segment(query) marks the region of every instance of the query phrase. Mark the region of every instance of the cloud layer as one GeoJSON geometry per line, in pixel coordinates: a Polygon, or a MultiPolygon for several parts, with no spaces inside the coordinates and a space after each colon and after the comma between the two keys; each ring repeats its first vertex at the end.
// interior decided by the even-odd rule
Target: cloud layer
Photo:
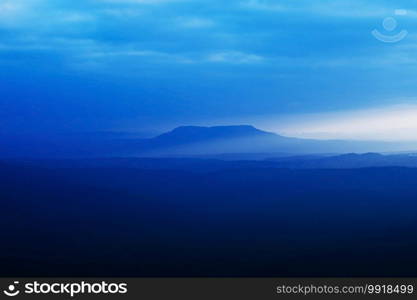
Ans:
{"type": "Polygon", "coordinates": [[[17,128],[44,123],[43,128],[57,126],[65,120],[65,126],[85,128],[92,125],[115,124],[121,128],[127,124],[137,124],[136,127],[179,124],[274,113],[279,115],[339,111],[400,104],[403,98],[413,98],[417,92],[416,75],[417,53],[415,44],[417,40],[417,14],[407,1],[366,1],[328,0],[310,1],[234,0],[228,1],[188,0],[4,0],[0,4],[0,72],[3,82],[0,86],[3,98],[0,102],[2,125],[6,128],[17,128]],[[395,34],[405,28],[410,34],[402,41],[395,44],[384,44],[374,38],[371,33],[375,28],[385,34],[395,34]],[[394,15],[399,27],[389,33],[382,27],[382,20],[394,15]],[[397,9],[406,10],[407,14],[395,15],[397,9]]]}

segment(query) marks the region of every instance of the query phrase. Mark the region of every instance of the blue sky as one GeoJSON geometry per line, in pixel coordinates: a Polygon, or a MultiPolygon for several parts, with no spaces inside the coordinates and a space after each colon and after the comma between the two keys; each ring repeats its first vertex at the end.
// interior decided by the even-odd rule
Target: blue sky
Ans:
{"type": "MultiPolygon", "coordinates": [[[[36,133],[49,132],[120,130],[159,131],[180,125],[211,125],[247,123],[290,135],[320,138],[372,138],[378,130],[380,139],[393,139],[399,133],[386,128],[387,113],[396,122],[417,116],[417,22],[417,1],[371,1],[319,0],[315,1],[205,0],[1,0],[0,5],[0,131],[9,133],[24,132],[36,133]],[[387,35],[394,35],[406,29],[409,35],[397,43],[384,43],[371,36],[374,28],[387,35]],[[394,16],[399,26],[390,33],[382,27],[382,20],[394,16]],[[362,124],[363,129],[348,127],[353,120],[362,124]],[[395,14],[398,9],[406,10],[406,14],[395,14]]],[[[402,139],[413,139],[417,123],[409,121],[395,128],[408,132],[402,139]]]]}

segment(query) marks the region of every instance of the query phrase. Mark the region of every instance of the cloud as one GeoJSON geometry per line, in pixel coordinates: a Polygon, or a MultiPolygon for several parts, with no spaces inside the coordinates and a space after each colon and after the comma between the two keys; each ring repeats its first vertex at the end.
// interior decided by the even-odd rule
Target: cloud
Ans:
{"type": "MultiPolygon", "coordinates": [[[[409,97],[417,94],[416,74],[417,56],[417,20],[409,1],[323,0],[232,0],[228,1],[210,0],[0,0],[0,69],[6,79],[13,70],[15,84],[9,85],[4,81],[2,87],[11,91],[4,99],[15,99],[20,91],[25,91],[21,83],[30,71],[39,74],[40,86],[48,86],[62,74],[81,78],[80,90],[90,89],[84,82],[106,76],[118,86],[132,84],[129,94],[140,95],[139,88],[153,96],[152,86],[159,92],[163,84],[170,94],[151,97],[147,107],[135,99],[130,103],[139,110],[155,113],[166,104],[168,114],[174,111],[198,120],[202,115],[257,114],[268,112],[283,114],[302,112],[316,112],[375,105],[374,99],[409,97]],[[399,43],[387,45],[376,40],[371,34],[372,29],[382,29],[383,18],[394,15],[395,9],[406,9],[408,13],[397,17],[399,28],[409,31],[409,36],[399,43]],[[182,105],[172,100],[173,95],[185,100],[182,105]],[[154,101],[164,103],[155,109],[154,101]],[[218,110],[220,100],[225,108],[218,110]]],[[[319,120],[300,116],[298,124],[274,125],[293,134],[328,137],[357,137],[357,133],[367,131],[348,126],[350,121],[375,127],[373,132],[382,132],[377,121],[365,123],[365,114],[344,112],[338,115],[319,114],[319,120]],[[339,132],[331,132],[334,123],[339,132]]],[[[87,99],[96,99],[97,86],[90,84],[91,96],[87,99]]],[[[109,95],[109,107],[115,105],[115,95],[109,95]]],[[[397,122],[387,111],[379,114],[397,122]]],[[[375,112],[368,114],[378,120],[375,112]]],[[[62,84],[65,95],[67,84],[62,84]]],[[[113,84],[103,89],[107,89],[111,91],[113,84]]]]}
{"type": "Polygon", "coordinates": [[[241,7],[248,9],[269,12],[304,14],[332,17],[347,17],[351,18],[353,17],[357,18],[376,17],[384,16],[391,13],[394,14],[395,7],[388,7],[385,2],[383,3],[369,3],[369,1],[357,0],[359,1],[337,0],[338,1],[330,0],[311,1],[307,0],[298,0],[296,5],[293,1],[284,0],[280,1],[278,5],[276,0],[247,0],[242,2],[241,3],[241,7]]]}
{"type": "Polygon", "coordinates": [[[241,6],[249,9],[259,10],[272,11],[282,11],[289,10],[284,6],[270,1],[260,0],[249,0],[244,2],[243,3],[242,1],[241,6]]]}
{"type": "Polygon", "coordinates": [[[29,12],[31,7],[32,7],[36,1],[30,0],[26,3],[18,0],[14,1],[9,0],[5,0],[0,3],[0,27],[17,27],[21,22],[25,18],[29,12]]]}
{"type": "Polygon", "coordinates": [[[148,5],[163,4],[174,3],[191,1],[189,0],[102,0],[100,1],[109,3],[118,4],[139,4],[148,5]]]}
{"type": "Polygon", "coordinates": [[[95,47],[93,51],[86,53],[84,57],[91,61],[92,59],[105,64],[108,61],[114,61],[114,59],[131,58],[143,59],[148,63],[157,62],[162,63],[160,62],[175,64],[233,64],[239,65],[242,64],[256,64],[263,61],[265,58],[252,54],[250,54],[233,51],[214,53],[204,55],[197,53],[171,53],[149,50],[141,50],[136,48],[126,49],[123,50],[102,45],[101,50],[99,47],[95,47]]]}
{"type": "Polygon", "coordinates": [[[258,55],[239,52],[237,51],[227,51],[225,52],[219,52],[208,55],[206,59],[209,62],[220,63],[241,64],[250,64],[262,62],[264,58],[258,55]]]}
{"type": "Polygon", "coordinates": [[[398,141],[417,141],[417,105],[412,104],[406,105],[398,105],[358,110],[325,113],[307,114],[297,116],[293,116],[280,120],[280,124],[275,124],[271,121],[269,128],[288,136],[304,138],[323,139],[340,139],[363,140],[398,141]]]}
{"type": "Polygon", "coordinates": [[[193,17],[180,17],[176,19],[178,26],[184,28],[198,29],[203,28],[210,28],[214,26],[215,24],[216,23],[212,20],[207,18],[193,17]]]}
{"type": "Polygon", "coordinates": [[[76,23],[94,22],[96,19],[95,12],[90,9],[83,10],[76,5],[66,6],[61,6],[59,3],[48,0],[3,0],[0,4],[0,28],[3,27],[9,30],[16,30],[16,34],[26,35],[36,33],[41,34],[47,32],[56,32],[63,35],[67,32],[73,32],[74,28],[63,28],[69,23],[78,24],[76,23]]]}
{"type": "Polygon", "coordinates": [[[21,6],[12,2],[6,1],[7,2],[0,3],[0,16],[5,17],[14,14],[20,10],[21,6]]]}
{"type": "Polygon", "coordinates": [[[58,20],[57,21],[72,23],[78,23],[87,22],[91,22],[96,20],[95,16],[89,14],[77,12],[65,12],[57,15],[58,20]]]}
{"type": "MultiPolygon", "coordinates": [[[[135,64],[141,58],[148,63],[202,63],[216,65],[254,65],[262,63],[282,73],[289,68],[308,69],[357,67],[368,66],[387,69],[394,64],[416,65],[417,55],[413,48],[415,38],[412,28],[407,28],[410,33],[405,41],[388,49],[374,40],[370,33],[380,22],[366,24],[355,19],[329,26],[329,22],[321,19],[311,19],[318,15],[368,17],[391,11],[391,2],[371,3],[363,1],[331,0],[310,1],[299,0],[295,6],[294,1],[242,0],[233,0],[227,3],[219,1],[159,0],[96,0],[67,2],[47,0],[4,0],[0,5],[0,27],[7,27],[7,34],[0,40],[2,55],[7,51],[56,50],[50,55],[58,55],[68,61],[75,59],[78,63],[84,57],[99,60],[103,64],[118,57],[130,57],[135,64]],[[63,47],[58,41],[75,41],[73,46],[63,47]],[[81,40],[90,42],[89,46],[77,44],[81,40]],[[293,13],[301,14],[295,23],[293,13]],[[250,10],[250,19],[247,12],[241,9],[250,10]],[[156,4],[175,4],[169,6],[156,4]],[[264,14],[269,10],[273,14],[264,14]]],[[[409,10],[408,17],[415,13],[409,10]]]]}
{"type": "Polygon", "coordinates": [[[149,50],[128,50],[106,49],[109,51],[101,51],[98,49],[99,51],[88,53],[84,56],[90,59],[101,59],[101,63],[106,63],[106,59],[113,58],[131,57],[143,58],[150,62],[150,60],[154,61],[174,63],[192,63],[196,62],[192,59],[182,55],[161,52],[149,50]]]}
{"type": "Polygon", "coordinates": [[[103,9],[99,10],[100,14],[119,18],[129,18],[136,17],[140,16],[144,14],[144,11],[140,9],[134,8],[105,8],[107,9],[103,9]]]}

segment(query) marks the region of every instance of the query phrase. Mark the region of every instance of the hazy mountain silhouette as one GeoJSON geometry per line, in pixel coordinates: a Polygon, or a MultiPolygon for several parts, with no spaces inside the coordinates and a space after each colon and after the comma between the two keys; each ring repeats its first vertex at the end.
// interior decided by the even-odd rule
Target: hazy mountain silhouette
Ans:
{"type": "Polygon", "coordinates": [[[154,138],[153,140],[163,143],[190,143],[200,141],[215,140],[227,138],[238,138],[255,137],[277,138],[281,136],[273,133],[263,131],[249,125],[241,125],[239,126],[216,126],[212,127],[190,126],[184,126],[178,127],[171,131],[160,135],[154,138]]]}
{"type": "MultiPolygon", "coordinates": [[[[228,159],[211,158],[178,158],[172,157],[150,158],[130,157],[108,158],[66,159],[25,159],[24,164],[30,166],[47,166],[51,168],[125,168],[151,170],[172,170],[191,171],[195,173],[201,173],[214,172],[220,170],[281,168],[290,169],[349,169],[383,167],[400,167],[417,168],[417,154],[383,155],[375,153],[356,154],[352,153],[348,154],[331,156],[327,155],[316,155],[284,156],[272,158],[252,160],[246,159],[241,159],[239,155],[232,153],[230,157],[236,157],[239,159],[233,159],[228,157],[228,159]]],[[[10,162],[17,162],[22,163],[22,161],[16,160],[12,160],[10,162]]]]}
{"type": "Polygon", "coordinates": [[[144,141],[144,147],[148,150],[159,150],[163,152],[196,153],[210,153],[214,152],[219,153],[235,150],[235,152],[242,152],[242,150],[249,150],[248,146],[253,146],[253,142],[258,142],[258,147],[267,142],[290,140],[290,138],[286,138],[273,133],[266,132],[249,125],[240,125],[238,126],[216,126],[212,127],[190,126],[183,126],[176,128],[170,132],[164,133],[154,138],[144,141]]]}
{"type": "Polygon", "coordinates": [[[2,146],[0,150],[0,157],[41,157],[45,158],[58,157],[64,158],[73,157],[166,157],[178,156],[185,157],[205,156],[211,158],[215,157],[223,159],[259,159],[268,158],[285,154],[295,155],[316,154],[339,154],[353,152],[359,153],[372,152],[405,151],[413,150],[413,146],[408,143],[396,143],[336,140],[315,140],[286,137],[273,133],[263,131],[249,125],[242,125],[238,126],[217,126],[213,127],[183,126],[152,138],[135,138],[133,134],[114,134],[110,135],[96,134],[31,137],[13,136],[2,137],[2,146]]]}
{"type": "Polygon", "coordinates": [[[173,130],[150,139],[137,140],[134,146],[132,141],[126,141],[124,149],[126,154],[151,156],[190,155],[201,155],[231,153],[250,153],[267,151],[280,152],[287,145],[299,143],[297,139],[284,137],[274,133],[263,131],[249,125],[238,125],[236,126],[216,126],[212,127],[190,126],[181,126],[173,130]]]}
{"type": "Polygon", "coordinates": [[[297,168],[319,168],[334,169],[345,168],[343,169],[354,168],[381,167],[417,167],[417,156],[413,154],[384,155],[376,153],[371,153],[359,154],[352,153],[348,154],[333,156],[312,156],[290,157],[280,157],[266,160],[275,163],[280,167],[297,168]]]}
{"type": "Polygon", "coordinates": [[[124,153],[149,156],[192,155],[246,154],[250,153],[255,154],[264,153],[266,157],[271,157],[271,153],[290,153],[294,154],[327,153],[368,152],[394,151],[407,149],[407,146],[400,143],[332,140],[317,140],[286,137],[273,133],[263,131],[248,125],[243,125],[239,126],[223,126],[209,127],[187,126],[179,127],[171,131],[150,139],[138,141],[133,149],[127,145],[124,149],[129,151],[133,150],[134,153],[124,153]]]}

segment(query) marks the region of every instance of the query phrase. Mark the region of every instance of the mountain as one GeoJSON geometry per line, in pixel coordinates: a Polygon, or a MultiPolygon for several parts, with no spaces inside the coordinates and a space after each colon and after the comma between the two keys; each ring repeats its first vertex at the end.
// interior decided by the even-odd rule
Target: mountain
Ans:
{"type": "Polygon", "coordinates": [[[413,154],[382,155],[377,153],[369,153],[361,154],[351,153],[347,154],[334,156],[314,156],[286,157],[271,158],[266,160],[267,162],[275,163],[274,167],[300,169],[350,169],[376,167],[410,167],[414,168],[417,167],[417,156],[413,154]]]}
{"type": "Polygon", "coordinates": [[[14,163],[29,166],[52,168],[123,168],[149,170],[162,170],[189,171],[195,173],[205,173],[216,172],[220,170],[235,170],[242,169],[246,170],[263,169],[346,169],[400,167],[413,168],[417,168],[417,154],[409,154],[383,155],[375,153],[356,154],[355,153],[333,156],[323,155],[312,155],[286,156],[263,159],[259,158],[255,160],[242,157],[236,154],[231,154],[229,158],[201,158],[171,157],[149,158],[134,157],[102,158],[62,159],[22,159],[2,160],[7,163],[14,163]]]}
{"type": "Polygon", "coordinates": [[[260,130],[250,125],[239,125],[237,126],[217,126],[211,127],[189,126],[184,126],[180,127],[151,139],[143,140],[136,145],[136,154],[141,154],[153,156],[178,155],[216,155],[228,153],[247,153],[272,152],[279,153],[287,145],[299,143],[297,139],[284,137],[276,134],[260,130]]]}
{"type": "Polygon", "coordinates": [[[21,136],[2,137],[2,147],[0,147],[0,158],[11,158],[15,157],[40,158],[123,157],[188,157],[211,158],[230,160],[256,160],[275,157],[315,154],[332,154],[403,151],[413,152],[417,147],[408,143],[397,143],[335,140],[318,140],[291,138],[260,130],[250,125],[240,125],[236,126],[216,126],[212,127],[186,126],[180,127],[152,138],[139,138],[132,134],[127,135],[123,134],[101,135],[96,134],[47,136],[25,138],[21,136]]]}
{"type": "Polygon", "coordinates": [[[406,145],[399,143],[371,142],[361,141],[326,140],[318,140],[291,138],[260,130],[252,126],[246,125],[238,126],[220,126],[210,127],[188,126],[179,127],[171,131],[150,139],[138,141],[133,146],[131,140],[123,148],[125,155],[156,157],[161,156],[202,156],[207,158],[236,159],[241,159],[242,156],[248,159],[263,159],[275,156],[306,154],[338,154],[353,152],[363,153],[370,152],[396,151],[409,150],[406,145]]]}
{"type": "Polygon", "coordinates": [[[189,126],[181,126],[171,131],[158,136],[153,139],[154,142],[158,142],[162,144],[167,143],[173,144],[192,143],[211,140],[244,138],[256,138],[260,137],[265,138],[281,137],[275,134],[263,131],[249,125],[241,125],[239,126],[217,126],[211,127],[189,126]]]}

